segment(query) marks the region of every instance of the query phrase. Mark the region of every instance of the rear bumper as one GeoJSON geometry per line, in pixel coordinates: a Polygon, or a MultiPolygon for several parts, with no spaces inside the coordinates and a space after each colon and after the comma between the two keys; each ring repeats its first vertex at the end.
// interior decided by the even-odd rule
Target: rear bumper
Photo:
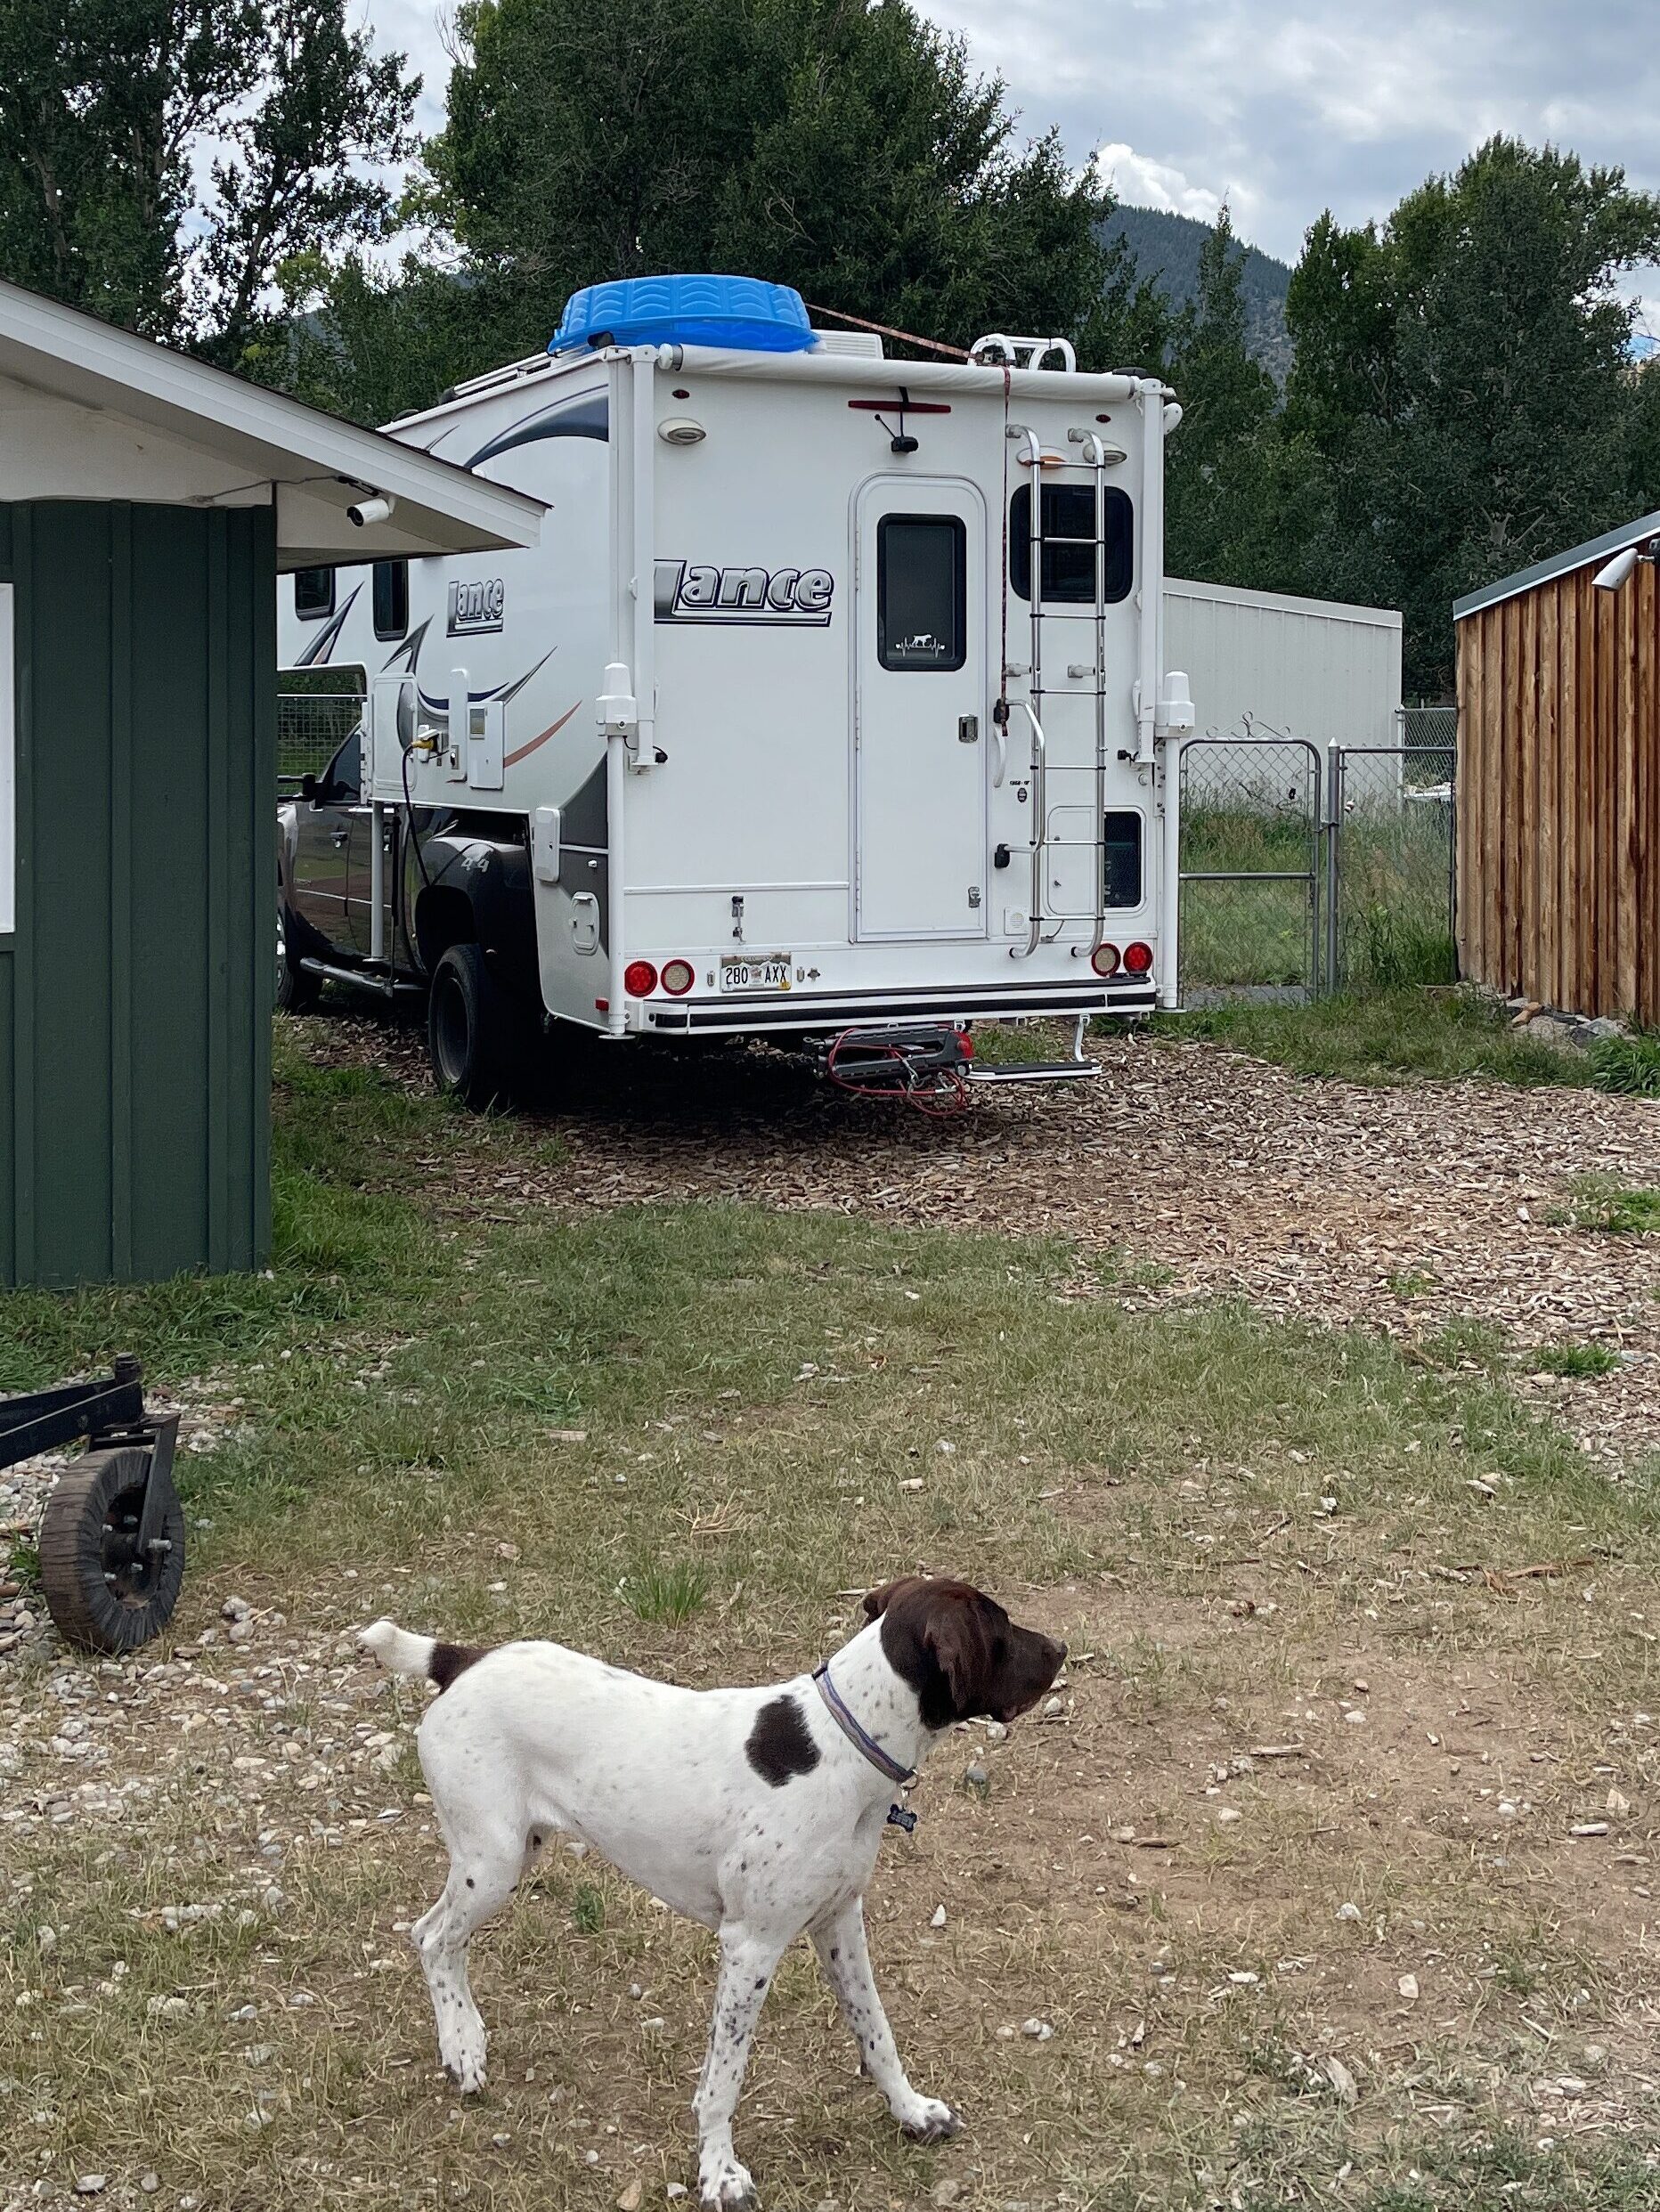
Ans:
{"type": "Polygon", "coordinates": [[[899,1025],[909,1020],[961,1021],[1140,1013],[1155,1009],[1158,986],[1151,977],[1130,985],[1089,984],[981,985],[832,994],[793,993],[756,998],[732,997],[681,1002],[646,1000],[639,1008],[644,1032],[655,1035],[813,1033],[872,1025],[899,1025]]]}

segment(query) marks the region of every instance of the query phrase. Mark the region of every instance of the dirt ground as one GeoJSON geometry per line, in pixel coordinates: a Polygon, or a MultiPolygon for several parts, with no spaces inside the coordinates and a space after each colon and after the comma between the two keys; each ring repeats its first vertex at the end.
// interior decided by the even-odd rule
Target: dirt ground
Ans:
{"type": "MultiPolygon", "coordinates": [[[[1342,2204],[1404,2212],[1660,2208],[1660,1926],[1655,1906],[1660,1739],[1660,1607],[1648,1574],[1610,1556],[1538,1562],[1550,1572],[1456,1573],[1357,1534],[1339,1574],[1322,1557],[1318,1517],[1241,1541],[1207,1588],[1102,1576],[998,1593],[1071,1645],[1058,1712],[949,1737],[916,1792],[917,1834],[887,1839],[873,1904],[873,1951],[917,2084],[962,2103],[964,2135],[932,2152],[899,2144],[804,1955],[793,1956],[768,2002],[737,2141],[777,2212],[897,2212],[925,2204],[1039,2212],[1342,2204]]],[[[559,1852],[479,1949],[475,1981],[494,2041],[489,2092],[463,2108],[435,2070],[427,1998],[406,1937],[443,1871],[411,1741],[422,1702],[354,1656],[346,1627],[411,1598],[405,1580],[368,1588],[346,1563],[295,1589],[266,1560],[241,1559],[190,1579],[170,1643],[120,1664],[71,1660],[20,1599],[0,1620],[0,1870],[12,1941],[0,1949],[0,2208],[90,2200],[191,2212],[478,2205],[500,2212],[675,2204],[696,2176],[688,2103],[707,2028],[709,1943],[601,1870],[559,1852]]],[[[1551,1222],[1579,1174],[1660,1183],[1654,1109],[1580,1091],[1358,1087],[1305,1080],[1219,1052],[1132,1040],[1101,1045],[1094,1086],[989,1093],[946,1128],[825,1094],[772,1054],[631,1069],[627,1113],[603,1084],[497,1148],[495,1192],[432,1152],[435,1206],[479,1216],[711,1197],[1074,1239],[1087,1255],[1077,1292],[1152,1306],[1237,1294],[1268,1313],[1380,1329],[1408,1340],[1478,1322],[1517,1348],[1595,1340],[1623,1355],[1603,1378],[1512,1377],[1624,1479],[1650,1451],[1660,1389],[1660,1239],[1596,1234],[1551,1222]]],[[[712,1613],[688,1635],[640,1626],[627,1658],[698,1680],[753,1679],[741,1630],[712,1613]]],[[[338,1014],[304,1025],[308,1051],[425,1081],[411,1032],[338,1014]]],[[[1058,1517],[1103,1512],[1102,1470],[1078,1468],[1044,1496],[1058,1517]]],[[[1192,1467],[1194,1522],[1230,1529],[1222,1468],[1192,1467]]],[[[48,1475],[1,1477],[0,1519],[29,1522],[48,1475]]],[[[216,1412],[189,1419],[186,1442],[211,1451],[216,1412]]],[[[531,1567],[504,1542],[494,1590],[531,1567]]]]}
{"type": "MultiPolygon", "coordinates": [[[[1460,1655],[1479,1596],[1412,1603],[1339,1627],[1319,1598],[1268,1600],[1181,1604],[1070,1588],[1006,1592],[1015,1611],[1072,1639],[1061,1713],[948,1740],[916,1792],[917,1834],[889,1839],[873,1899],[873,1948],[917,2081],[962,2103],[965,2135],[931,2153],[896,2142],[804,1955],[789,1961],[766,2013],[738,2132],[768,2202],[788,2207],[1233,2205],[1343,2199],[1350,2172],[1404,2170],[1421,2139],[1509,2127],[1544,2161],[1559,2145],[1646,2139],[1660,2086],[1653,1802],[1660,1752],[1655,1715],[1552,1697],[1529,1646],[1580,1635],[1577,1587],[1530,1591],[1504,1639],[1460,1655]]],[[[474,1980],[494,2037],[489,2092],[463,2109],[435,2068],[428,2005],[405,1939],[443,1863],[409,1742],[422,1701],[361,1663],[316,1612],[351,1617],[384,1601],[346,1574],[305,1599],[303,1626],[256,1602],[240,1647],[192,1592],[188,1636],[171,1657],[0,1679],[0,1842],[14,1886],[14,2070],[0,2085],[0,2202],[21,2208],[102,2174],[105,2202],[192,2208],[471,2202],[516,2208],[672,2203],[692,2175],[688,2097],[706,2030],[708,1941],[605,1874],[558,1855],[479,1946],[474,1980]],[[120,2057],[123,2139],[112,2142],[99,2095],[24,2082],[33,2020],[80,2045],[89,2090],[120,2057]]],[[[741,1675],[744,1654],[715,1647],[700,1665],[741,1675]]]]}

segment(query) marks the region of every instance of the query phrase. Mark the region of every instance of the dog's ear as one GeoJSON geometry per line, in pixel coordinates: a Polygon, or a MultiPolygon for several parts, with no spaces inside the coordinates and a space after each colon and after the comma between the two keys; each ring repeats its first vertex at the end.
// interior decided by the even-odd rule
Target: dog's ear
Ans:
{"type": "Polygon", "coordinates": [[[978,1603],[965,1601],[954,1594],[932,1608],[923,1630],[922,1642],[946,1679],[957,1719],[964,1719],[985,1709],[990,1663],[990,1639],[978,1603]]]}
{"type": "Polygon", "coordinates": [[[894,1598],[910,1578],[899,1578],[884,1584],[867,1594],[862,1602],[864,1613],[867,1621],[874,1621],[884,1613],[894,1598]]]}

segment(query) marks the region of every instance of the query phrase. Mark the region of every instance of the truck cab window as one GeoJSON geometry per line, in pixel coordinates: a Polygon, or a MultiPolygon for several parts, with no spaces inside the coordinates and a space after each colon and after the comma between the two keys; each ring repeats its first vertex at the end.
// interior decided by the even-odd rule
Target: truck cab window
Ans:
{"type": "MultiPolygon", "coordinates": [[[[1044,603],[1093,605],[1094,601],[1095,499],[1093,484],[1045,484],[1042,488],[1043,574],[1042,595],[1044,603]]],[[[1104,600],[1108,605],[1125,599],[1132,587],[1134,559],[1134,508],[1128,494],[1110,485],[1104,492],[1104,600]]],[[[1017,597],[1030,600],[1031,487],[1022,484],[1011,498],[1009,523],[1010,584],[1017,597]]]]}
{"type": "Polygon", "coordinates": [[[358,804],[361,797],[362,733],[361,727],[350,736],[337,751],[320,781],[316,794],[316,802],[333,806],[358,804]]]}
{"type": "Polygon", "coordinates": [[[334,611],[334,571],[330,568],[311,568],[295,571],[294,575],[295,611],[300,619],[313,619],[330,614],[334,611]]]}
{"type": "Polygon", "coordinates": [[[409,585],[408,561],[400,559],[375,562],[372,575],[372,604],[373,625],[377,639],[387,640],[403,638],[407,633],[409,615],[409,585]]]}
{"type": "Polygon", "coordinates": [[[899,671],[953,671],[963,668],[966,656],[966,527],[961,517],[938,515],[915,516],[890,514],[880,517],[877,538],[878,657],[883,669],[899,671]]]}

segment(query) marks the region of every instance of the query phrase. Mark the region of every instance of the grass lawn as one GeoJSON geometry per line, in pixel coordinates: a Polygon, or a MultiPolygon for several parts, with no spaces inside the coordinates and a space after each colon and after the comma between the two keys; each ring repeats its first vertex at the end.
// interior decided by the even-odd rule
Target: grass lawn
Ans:
{"type": "Polygon", "coordinates": [[[1371,1083],[1479,1078],[1525,1085],[1598,1085],[1600,1057],[1561,1051],[1513,1028],[1502,1005],[1473,991],[1401,987],[1376,992],[1346,994],[1301,1005],[1228,1004],[1156,1019],[1155,1030],[1171,1037],[1208,1038],[1308,1075],[1371,1083]]]}
{"type": "Polygon", "coordinates": [[[552,1216],[521,1194],[558,1156],[533,1124],[465,1119],[364,1069],[313,1065],[280,1029],[277,1255],[267,1277],[7,1299],[0,1308],[0,1390],[44,1382],[127,1348],[216,1423],[216,1447],[183,1460],[192,1553],[175,1636],[126,1669],[35,1655],[0,1672],[1,1787],[0,1915],[0,2204],[106,2173],[106,2201],[227,2208],[655,2205],[695,2175],[689,2110],[712,1980],[710,1942],[593,1866],[559,1853],[475,1949],[474,1984],[493,2038],[491,2088],[464,2108],[435,2073],[429,2011],[403,1928],[435,1895],[443,1865],[408,1738],[421,1701],[353,1662],[343,1631],[379,1612],[468,1639],[546,1633],[687,1682],[768,1679],[803,1666],[850,1632],[860,1590],[910,1567],[967,1574],[1071,1645],[1062,1715],[949,1738],[915,1794],[922,1826],[885,1844],[871,1909],[877,1969],[915,2080],[964,2108],[964,2137],[932,2152],[897,2140],[802,1950],[787,1959],[765,2012],[736,2139],[778,2212],[948,2202],[1085,2210],[1337,2203],[1379,2212],[1660,2206],[1651,1800],[1660,1774],[1659,1533],[1650,1471],[1613,1482],[1455,1341],[1400,1352],[1380,1338],[1271,1323],[1237,1303],[1143,1311],[1066,1247],[719,1205],[552,1216]],[[58,1817],[91,1741],[119,1809],[58,1817]],[[256,1608],[255,1641],[229,1648],[217,1617],[232,1591],[256,1608]]]}

